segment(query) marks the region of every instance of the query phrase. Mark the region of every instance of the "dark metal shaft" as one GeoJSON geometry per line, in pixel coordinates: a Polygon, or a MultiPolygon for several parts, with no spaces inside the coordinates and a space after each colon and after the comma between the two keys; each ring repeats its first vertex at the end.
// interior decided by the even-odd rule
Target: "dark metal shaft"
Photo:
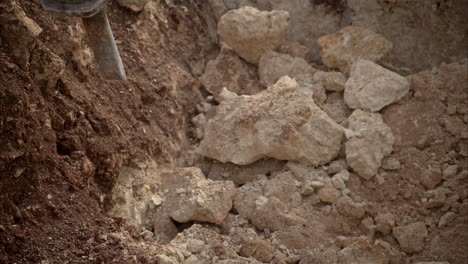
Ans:
{"type": "Polygon", "coordinates": [[[114,39],[112,31],[110,27],[108,19],[104,9],[102,9],[95,15],[91,17],[82,18],[85,29],[86,30],[90,45],[95,57],[98,68],[103,78],[110,80],[126,80],[126,76],[122,61],[114,39]]]}

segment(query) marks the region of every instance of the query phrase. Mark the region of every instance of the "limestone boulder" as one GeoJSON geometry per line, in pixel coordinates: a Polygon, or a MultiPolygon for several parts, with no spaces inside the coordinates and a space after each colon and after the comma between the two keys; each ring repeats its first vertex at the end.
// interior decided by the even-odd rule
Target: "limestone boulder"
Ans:
{"type": "Polygon", "coordinates": [[[358,60],[351,67],[350,77],[345,84],[344,99],[347,105],[352,109],[361,109],[372,112],[375,112],[380,110],[386,106],[394,103],[403,98],[409,91],[410,85],[407,79],[372,62],[367,60],[358,60]]]}
{"type": "Polygon", "coordinates": [[[331,68],[337,68],[344,72],[348,72],[352,64],[359,59],[363,59],[371,61],[377,61],[390,52],[393,47],[393,44],[382,36],[367,29],[353,26],[349,26],[340,30],[334,34],[327,35],[319,38],[317,41],[322,59],[325,65],[331,68]]]}
{"type": "Polygon", "coordinates": [[[276,83],[280,78],[287,75],[292,78],[296,77],[300,75],[309,74],[313,74],[316,70],[303,59],[298,57],[293,57],[287,54],[282,54],[277,52],[271,51],[266,51],[261,57],[259,61],[258,71],[259,71],[260,82],[267,87],[272,85],[276,83]]]}
{"type": "Polygon", "coordinates": [[[382,159],[387,155],[391,153],[393,148],[394,138],[391,129],[384,123],[380,114],[374,113],[369,113],[359,110],[355,110],[352,115],[348,118],[350,132],[347,134],[348,140],[345,145],[346,147],[346,158],[349,165],[360,176],[365,179],[369,179],[375,176],[382,163],[382,159]]]}
{"type": "Polygon", "coordinates": [[[288,77],[283,77],[276,84],[253,96],[242,96],[223,102],[218,106],[216,115],[209,120],[205,128],[205,136],[196,151],[200,154],[224,162],[229,162],[240,165],[246,165],[262,158],[269,157],[282,160],[298,161],[308,165],[319,165],[330,161],[339,154],[340,145],[344,132],[342,127],[334,122],[331,118],[316,105],[310,93],[299,89],[296,81],[288,77]]]}
{"type": "Polygon", "coordinates": [[[218,99],[219,95],[224,87],[230,91],[240,95],[245,94],[254,94],[263,89],[257,80],[256,70],[249,67],[246,62],[239,58],[237,54],[231,49],[227,47],[223,47],[216,59],[209,61],[202,76],[200,77],[200,81],[207,91],[214,95],[218,99]]]}
{"type": "Polygon", "coordinates": [[[283,42],[288,33],[289,19],[289,14],[285,11],[260,11],[255,8],[249,6],[229,11],[220,18],[218,25],[218,33],[221,39],[238,53],[240,57],[253,64],[257,64],[264,52],[277,49],[283,42]]]}

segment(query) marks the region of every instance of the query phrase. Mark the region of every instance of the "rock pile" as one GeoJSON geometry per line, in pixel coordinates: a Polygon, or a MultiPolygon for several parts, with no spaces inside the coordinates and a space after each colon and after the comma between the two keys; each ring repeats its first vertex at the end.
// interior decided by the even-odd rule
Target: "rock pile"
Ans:
{"type": "MultiPolygon", "coordinates": [[[[445,151],[446,147],[434,147],[427,138],[414,139],[398,121],[407,109],[417,106],[430,108],[428,117],[443,116],[440,98],[424,88],[421,76],[403,77],[377,64],[378,60],[391,50],[392,44],[381,36],[363,28],[347,27],[334,34],[320,38],[318,44],[325,67],[315,67],[310,64],[310,52],[292,42],[283,43],[287,30],[287,13],[282,11],[262,12],[250,7],[230,11],[220,18],[218,33],[225,44],[217,58],[207,64],[201,82],[210,94],[199,108],[199,113],[192,119],[199,142],[196,152],[201,160],[194,162],[202,168],[144,171],[150,182],[120,181],[113,213],[130,219],[143,230],[141,236],[167,243],[167,253],[157,255],[159,263],[376,263],[388,264],[409,263],[409,254],[415,254],[417,262],[438,243],[435,237],[439,230],[461,222],[459,215],[468,213],[468,199],[465,190],[456,185],[468,178],[465,166],[458,162],[467,157],[466,144],[459,140],[466,136],[459,124],[467,113],[462,108],[446,109],[455,116],[450,119],[439,120],[433,130],[416,131],[419,124],[413,122],[409,128],[420,134],[432,134],[428,139],[456,137],[451,144],[460,144],[459,151],[447,155],[442,163],[430,159],[445,151]],[[181,233],[177,228],[182,222],[190,226],[181,233]],[[434,101],[434,106],[427,105],[425,99],[434,101]],[[415,99],[407,95],[412,89],[415,99]],[[394,206],[386,201],[397,201],[394,206]],[[343,72],[331,71],[336,68],[343,72]]],[[[456,100],[445,94],[445,100],[456,100]]]]}

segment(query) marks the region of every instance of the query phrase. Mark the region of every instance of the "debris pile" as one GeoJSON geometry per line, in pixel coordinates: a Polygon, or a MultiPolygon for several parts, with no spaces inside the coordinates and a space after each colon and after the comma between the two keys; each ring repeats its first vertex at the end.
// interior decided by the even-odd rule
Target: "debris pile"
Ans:
{"type": "MultiPolygon", "coordinates": [[[[193,50],[202,51],[205,57],[166,59],[152,65],[142,54],[148,46],[135,44],[135,54],[125,57],[133,68],[129,81],[134,86],[118,83],[106,84],[110,94],[118,94],[119,119],[106,119],[116,114],[114,108],[100,108],[111,100],[80,81],[93,78],[89,51],[82,44],[82,31],[78,25],[67,27],[67,33],[75,37],[59,48],[47,45],[40,26],[26,14],[17,1],[0,1],[0,63],[5,63],[3,49],[7,49],[16,65],[7,62],[4,73],[25,72],[22,79],[31,80],[48,100],[56,102],[65,113],[46,110],[48,103],[2,92],[2,96],[20,107],[26,103],[28,113],[46,111],[46,119],[34,120],[53,132],[44,141],[51,141],[58,160],[40,159],[57,178],[50,179],[66,186],[67,196],[93,197],[80,207],[85,213],[91,203],[108,214],[115,229],[85,237],[87,225],[76,231],[82,244],[72,245],[75,249],[98,244],[92,251],[74,253],[80,260],[101,263],[111,259],[99,259],[96,248],[110,248],[122,255],[125,263],[193,264],[269,263],[273,264],[354,263],[394,264],[464,263],[468,249],[467,223],[468,211],[468,161],[467,58],[404,77],[406,63],[395,66],[395,49],[401,52],[401,45],[363,20],[365,12],[372,14],[390,3],[361,6],[359,1],[349,1],[349,6],[323,1],[229,1],[229,6],[213,0],[198,4],[211,12],[195,19],[191,10],[177,1],[117,0],[120,13],[137,17],[138,22],[118,24],[119,29],[138,34],[138,43],[150,43],[164,50],[182,51],[168,42],[185,43],[198,36],[191,31],[197,29],[219,36],[193,50]],[[80,94],[66,87],[72,82],[80,83],[80,94]],[[153,76],[150,68],[168,67],[153,76]],[[120,139],[112,150],[104,146],[120,139]],[[132,152],[125,150],[125,144],[134,144],[132,152]],[[139,27],[156,30],[142,33],[139,27]],[[350,16],[342,20],[335,13],[350,16]],[[73,111],[75,103],[84,109],[73,111]],[[77,75],[68,75],[71,67],[77,75]]],[[[55,202],[60,202],[49,193],[45,210],[31,206],[22,217],[14,202],[1,204],[15,214],[9,221],[15,225],[24,219],[51,214],[67,223],[70,219],[55,202]]],[[[25,153],[12,151],[13,145],[7,144],[8,152],[0,151],[1,165],[5,159],[20,160],[25,153]]],[[[19,232],[16,238],[3,237],[3,221],[0,225],[0,249],[15,249],[9,241],[26,236],[19,232]]],[[[10,125],[16,118],[0,114],[0,124],[10,125]]],[[[27,168],[17,167],[12,175],[19,180],[27,168]]],[[[43,145],[34,146],[29,152],[39,152],[43,145]]],[[[50,180],[38,177],[38,186],[50,180]]],[[[15,137],[14,144],[26,144],[15,137]]],[[[50,263],[46,260],[34,259],[39,263],[50,263]]],[[[21,90],[35,89],[25,85],[21,90]]]]}

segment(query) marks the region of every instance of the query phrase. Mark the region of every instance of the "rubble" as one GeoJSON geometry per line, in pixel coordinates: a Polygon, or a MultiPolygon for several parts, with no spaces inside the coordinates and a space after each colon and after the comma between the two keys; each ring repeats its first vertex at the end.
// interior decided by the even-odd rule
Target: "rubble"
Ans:
{"type": "Polygon", "coordinates": [[[266,90],[252,96],[241,96],[226,102],[222,102],[218,107],[216,116],[208,121],[205,131],[205,136],[196,151],[200,154],[224,162],[230,162],[241,165],[246,165],[265,157],[269,157],[284,160],[299,161],[305,164],[317,165],[329,162],[338,154],[343,133],[343,129],[318,108],[309,93],[298,89],[296,82],[288,77],[283,77],[277,83],[266,90]]]}
{"type": "Polygon", "coordinates": [[[352,109],[360,109],[372,112],[380,111],[383,108],[400,100],[408,93],[410,86],[407,79],[376,64],[367,60],[359,59],[351,66],[350,77],[345,84],[344,99],[347,105],[352,109]]]}
{"type": "Polygon", "coordinates": [[[424,246],[424,239],[428,236],[428,232],[426,226],[423,222],[416,222],[411,224],[403,226],[398,226],[393,229],[393,235],[398,241],[402,250],[407,253],[414,253],[418,252],[422,250],[424,246]]]}
{"type": "Polygon", "coordinates": [[[258,70],[261,83],[267,87],[275,84],[281,77],[286,76],[293,78],[297,77],[301,75],[314,74],[316,70],[303,59],[297,57],[293,57],[287,54],[283,54],[273,51],[266,51],[261,57],[258,64],[258,70]]]}
{"type": "Polygon", "coordinates": [[[253,64],[258,64],[259,59],[266,51],[277,49],[284,41],[288,31],[288,26],[289,14],[284,11],[260,11],[252,7],[242,7],[242,8],[229,11],[221,17],[218,26],[218,33],[223,41],[239,54],[240,57],[253,64]]]}
{"type": "Polygon", "coordinates": [[[349,165],[358,175],[367,180],[375,176],[381,164],[383,158],[392,152],[394,138],[391,129],[384,123],[380,114],[373,113],[369,113],[359,110],[355,110],[352,115],[348,118],[350,131],[352,131],[350,137],[346,143],[346,159],[349,165]]]}
{"type": "Polygon", "coordinates": [[[393,47],[392,43],[379,34],[377,34],[367,29],[353,26],[348,26],[333,34],[320,37],[317,41],[320,51],[320,55],[324,63],[331,68],[337,68],[344,72],[348,72],[353,63],[360,59],[371,61],[377,61],[390,52],[393,47]]]}

